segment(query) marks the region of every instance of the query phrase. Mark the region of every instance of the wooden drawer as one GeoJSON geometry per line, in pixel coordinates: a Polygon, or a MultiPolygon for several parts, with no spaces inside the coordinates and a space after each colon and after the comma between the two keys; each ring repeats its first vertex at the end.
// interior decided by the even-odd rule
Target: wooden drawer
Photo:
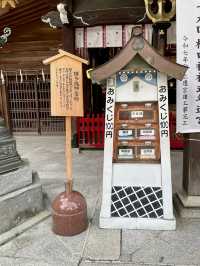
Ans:
{"type": "Polygon", "coordinates": [[[160,158],[160,153],[158,144],[156,142],[148,141],[143,142],[145,143],[141,143],[136,146],[137,148],[137,159],[142,160],[159,160],[160,158]]]}
{"type": "Polygon", "coordinates": [[[153,141],[120,141],[114,150],[114,161],[117,162],[135,162],[154,161],[158,161],[160,158],[160,152],[159,145],[157,142],[153,141]]]}
{"type": "Polygon", "coordinates": [[[144,103],[117,103],[115,111],[114,145],[114,149],[113,160],[116,162],[129,162],[127,163],[151,162],[160,161],[160,142],[158,120],[158,107],[157,103],[144,103]]]}
{"type": "Polygon", "coordinates": [[[137,125],[125,124],[117,124],[115,128],[115,138],[116,138],[115,142],[120,141],[127,140],[131,141],[136,140],[159,140],[159,133],[158,124],[146,124],[142,125],[142,124],[137,125]]]}
{"type": "Polygon", "coordinates": [[[116,106],[116,123],[148,123],[153,123],[157,122],[158,118],[158,116],[157,105],[154,103],[139,103],[135,104],[129,103],[117,103],[116,106]]]}

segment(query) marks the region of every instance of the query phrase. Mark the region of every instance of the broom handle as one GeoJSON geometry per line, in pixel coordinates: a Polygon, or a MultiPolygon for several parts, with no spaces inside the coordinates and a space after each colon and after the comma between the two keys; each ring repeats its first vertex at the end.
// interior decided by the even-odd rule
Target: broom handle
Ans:
{"type": "Polygon", "coordinates": [[[71,117],[66,117],[65,121],[66,127],[66,160],[66,171],[67,179],[66,188],[68,193],[72,192],[72,154],[71,141],[72,137],[71,128],[71,117]]]}

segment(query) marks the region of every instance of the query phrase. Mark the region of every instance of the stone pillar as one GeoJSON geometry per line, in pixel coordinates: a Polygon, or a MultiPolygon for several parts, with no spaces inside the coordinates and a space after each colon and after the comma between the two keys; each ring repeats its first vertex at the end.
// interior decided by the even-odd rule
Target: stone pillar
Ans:
{"type": "Polygon", "coordinates": [[[183,169],[183,187],[188,196],[200,196],[200,162],[199,158],[200,152],[200,133],[191,133],[193,134],[188,134],[187,133],[185,143],[186,141],[186,146],[184,150],[183,169]]]}
{"type": "Polygon", "coordinates": [[[188,134],[185,134],[185,146],[183,156],[183,190],[176,195],[174,199],[175,205],[178,212],[182,217],[189,218],[200,218],[200,162],[199,158],[200,150],[200,133],[192,133],[188,134]]]}

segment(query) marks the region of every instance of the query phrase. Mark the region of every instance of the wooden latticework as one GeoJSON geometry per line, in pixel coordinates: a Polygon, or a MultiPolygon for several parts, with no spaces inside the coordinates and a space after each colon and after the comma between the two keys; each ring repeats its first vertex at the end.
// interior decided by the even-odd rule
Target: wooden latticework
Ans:
{"type": "Polygon", "coordinates": [[[48,76],[43,81],[42,76],[34,75],[28,75],[23,78],[25,80],[20,80],[20,77],[8,76],[6,80],[6,87],[8,94],[8,109],[10,116],[10,120],[11,128],[13,132],[27,133],[29,132],[35,134],[47,135],[63,134],[64,130],[64,119],[60,117],[52,117],[50,113],[50,81],[48,76]]]}

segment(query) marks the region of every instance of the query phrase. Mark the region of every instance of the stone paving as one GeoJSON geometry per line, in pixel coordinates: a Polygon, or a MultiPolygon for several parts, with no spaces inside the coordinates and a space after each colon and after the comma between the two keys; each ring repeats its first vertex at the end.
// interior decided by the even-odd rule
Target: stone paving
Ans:
{"type": "MultiPolygon", "coordinates": [[[[144,265],[159,266],[174,265],[179,266],[200,265],[200,220],[177,219],[177,230],[166,232],[157,231],[113,230],[109,230],[99,229],[98,224],[101,196],[102,171],[103,159],[103,151],[93,151],[85,150],[80,153],[76,150],[73,150],[74,164],[74,188],[82,193],[87,198],[88,212],[90,223],[87,231],[77,236],[71,237],[61,237],[53,234],[51,228],[51,218],[46,219],[4,245],[0,247],[0,266],[73,266],[77,265],[84,266],[104,266],[108,265],[117,266],[126,266],[131,265],[135,266],[144,265]]],[[[43,186],[43,190],[51,201],[64,189],[65,172],[64,137],[38,137],[29,136],[27,137],[17,137],[18,150],[22,157],[29,159],[33,170],[37,170],[41,179],[43,186]]],[[[182,152],[172,152],[173,178],[173,186],[174,192],[180,190],[181,186],[182,166],[182,152]]]]}

